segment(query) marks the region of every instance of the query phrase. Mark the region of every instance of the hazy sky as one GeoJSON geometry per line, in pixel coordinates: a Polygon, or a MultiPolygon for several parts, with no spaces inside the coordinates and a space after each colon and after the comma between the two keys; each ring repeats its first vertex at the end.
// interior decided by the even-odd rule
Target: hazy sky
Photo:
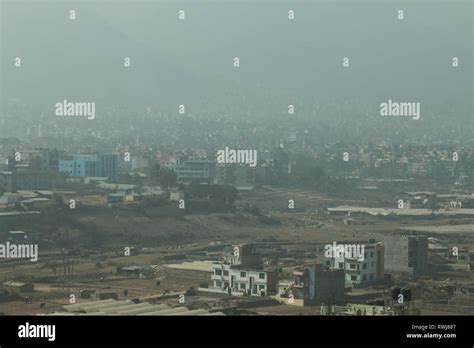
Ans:
{"type": "Polygon", "coordinates": [[[103,104],[135,106],[143,110],[143,105],[173,105],[205,99],[212,103],[231,104],[240,102],[237,96],[245,95],[248,101],[257,105],[266,96],[275,96],[277,100],[361,98],[377,104],[389,98],[434,103],[446,100],[472,105],[472,6],[470,1],[415,1],[403,2],[349,1],[248,1],[7,1],[2,1],[1,34],[2,85],[4,98],[17,98],[46,107],[62,99],[94,101],[103,104]],[[450,64],[453,56],[459,57],[460,67],[454,70],[450,64]],[[123,68],[123,57],[131,57],[131,68],[123,68]],[[350,68],[342,68],[342,57],[350,57],[350,68]],[[15,57],[22,57],[22,67],[18,69],[13,66],[15,57]],[[405,19],[401,21],[396,18],[398,9],[404,9],[405,19]],[[69,9],[76,9],[77,19],[69,20],[69,9]],[[233,68],[233,57],[240,57],[240,68],[233,68]],[[179,9],[185,10],[186,20],[178,20],[179,9]],[[288,20],[288,9],[295,10],[295,20],[288,20]]]}

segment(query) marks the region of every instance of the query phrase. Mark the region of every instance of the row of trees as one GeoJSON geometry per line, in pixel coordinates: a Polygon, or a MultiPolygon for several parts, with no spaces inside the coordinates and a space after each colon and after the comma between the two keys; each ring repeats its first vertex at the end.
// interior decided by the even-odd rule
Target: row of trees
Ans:
{"type": "Polygon", "coordinates": [[[211,185],[200,180],[193,180],[190,184],[187,189],[187,193],[193,198],[204,199],[209,199],[219,204],[223,205],[227,207],[233,207],[235,202],[238,197],[238,193],[237,189],[233,186],[229,185],[211,185]]]}
{"type": "Polygon", "coordinates": [[[53,271],[54,277],[60,277],[69,278],[73,277],[74,273],[74,267],[77,263],[77,261],[66,254],[63,254],[61,258],[57,259],[50,260],[46,265],[46,266],[53,271]]]}
{"type": "Polygon", "coordinates": [[[177,185],[177,176],[174,170],[170,168],[162,167],[158,164],[155,164],[151,169],[149,173],[149,179],[151,184],[156,186],[156,185],[160,186],[164,189],[169,190],[177,185]]]}
{"type": "Polygon", "coordinates": [[[121,181],[127,184],[131,184],[141,186],[147,184],[155,186],[159,186],[166,190],[169,190],[176,186],[177,182],[177,176],[174,170],[171,168],[162,167],[157,163],[150,168],[147,173],[148,174],[148,178],[141,177],[137,174],[132,175],[127,173],[122,176],[121,181]]]}

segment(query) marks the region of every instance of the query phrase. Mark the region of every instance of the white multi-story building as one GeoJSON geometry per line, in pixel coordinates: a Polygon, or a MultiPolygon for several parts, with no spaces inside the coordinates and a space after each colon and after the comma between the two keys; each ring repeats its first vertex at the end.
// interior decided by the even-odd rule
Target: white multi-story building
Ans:
{"type": "Polygon", "coordinates": [[[365,244],[364,246],[362,255],[348,254],[343,252],[335,255],[331,258],[326,257],[326,265],[335,270],[340,269],[344,270],[346,287],[347,286],[371,283],[384,278],[384,249],[380,242],[376,244],[365,244]]]}
{"type": "Polygon", "coordinates": [[[213,289],[219,289],[230,294],[235,293],[241,293],[254,296],[265,296],[276,292],[277,276],[275,272],[265,270],[259,267],[260,262],[258,254],[254,253],[252,246],[248,245],[234,246],[233,252],[224,257],[224,262],[217,262],[212,265],[213,273],[211,277],[213,289]]]}
{"type": "Polygon", "coordinates": [[[271,292],[275,290],[268,285],[269,275],[268,271],[258,270],[252,270],[244,268],[231,268],[231,265],[219,264],[214,264],[213,267],[214,272],[212,276],[213,286],[214,288],[222,290],[226,292],[238,292],[256,296],[264,296],[271,292]]]}

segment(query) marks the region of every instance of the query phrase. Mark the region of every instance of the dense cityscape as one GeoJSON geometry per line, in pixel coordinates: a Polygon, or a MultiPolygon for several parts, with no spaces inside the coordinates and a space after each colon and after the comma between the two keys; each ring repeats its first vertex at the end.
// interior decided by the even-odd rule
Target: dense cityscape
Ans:
{"type": "Polygon", "coordinates": [[[2,30],[0,133],[0,315],[85,316],[421,316],[474,315],[474,137],[472,75],[472,50],[464,44],[472,37],[472,5],[465,1],[444,10],[440,38],[435,29],[441,14],[423,4],[342,7],[301,2],[294,10],[282,2],[264,12],[265,4],[232,4],[234,12],[249,21],[245,28],[219,4],[191,5],[145,2],[136,8],[140,23],[129,23],[128,4],[46,3],[41,7],[8,1],[1,3],[3,27],[18,26],[17,36],[2,30]],[[412,39],[413,18],[424,24],[415,31],[423,40],[412,39]],[[384,40],[390,39],[406,49],[407,58],[384,40]],[[360,48],[341,32],[352,32],[360,39],[360,48]],[[332,37],[318,36],[319,26],[333,30],[332,37]],[[386,32],[371,29],[383,18],[386,32]],[[450,31],[450,23],[459,21],[459,32],[450,31]],[[314,31],[310,15],[319,16],[314,31]],[[351,18],[362,19],[360,26],[353,25],[351,18]],[[151,35],[150,23],[158,26],[151,35]]]}

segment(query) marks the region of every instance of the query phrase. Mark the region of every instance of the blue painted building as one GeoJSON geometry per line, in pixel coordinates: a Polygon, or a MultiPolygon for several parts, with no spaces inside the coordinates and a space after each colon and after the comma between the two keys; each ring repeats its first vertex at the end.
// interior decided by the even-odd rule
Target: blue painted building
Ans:
{"type": "Polygon", "coordinates": [[[72,177],[102,177],[115,178],[117,169],[118,156],[115,154],[78,154],[73,156],[73,160],[59,160],[59,171],[67,173],[72,177]]]}
{"type": "Polygon", "coordinates": [[[300,299],[304,301],[304,305],[310,305],[333,304],[344,303],[344,297],[345,284],[344,279],[344,272],[342,269],[334,270],[327,269],[320,264],[315,264],[311,265],[307,265],[298,270],[293,272],[294,278],[294,282],[292,288],[295,299],[300,299]]]}

